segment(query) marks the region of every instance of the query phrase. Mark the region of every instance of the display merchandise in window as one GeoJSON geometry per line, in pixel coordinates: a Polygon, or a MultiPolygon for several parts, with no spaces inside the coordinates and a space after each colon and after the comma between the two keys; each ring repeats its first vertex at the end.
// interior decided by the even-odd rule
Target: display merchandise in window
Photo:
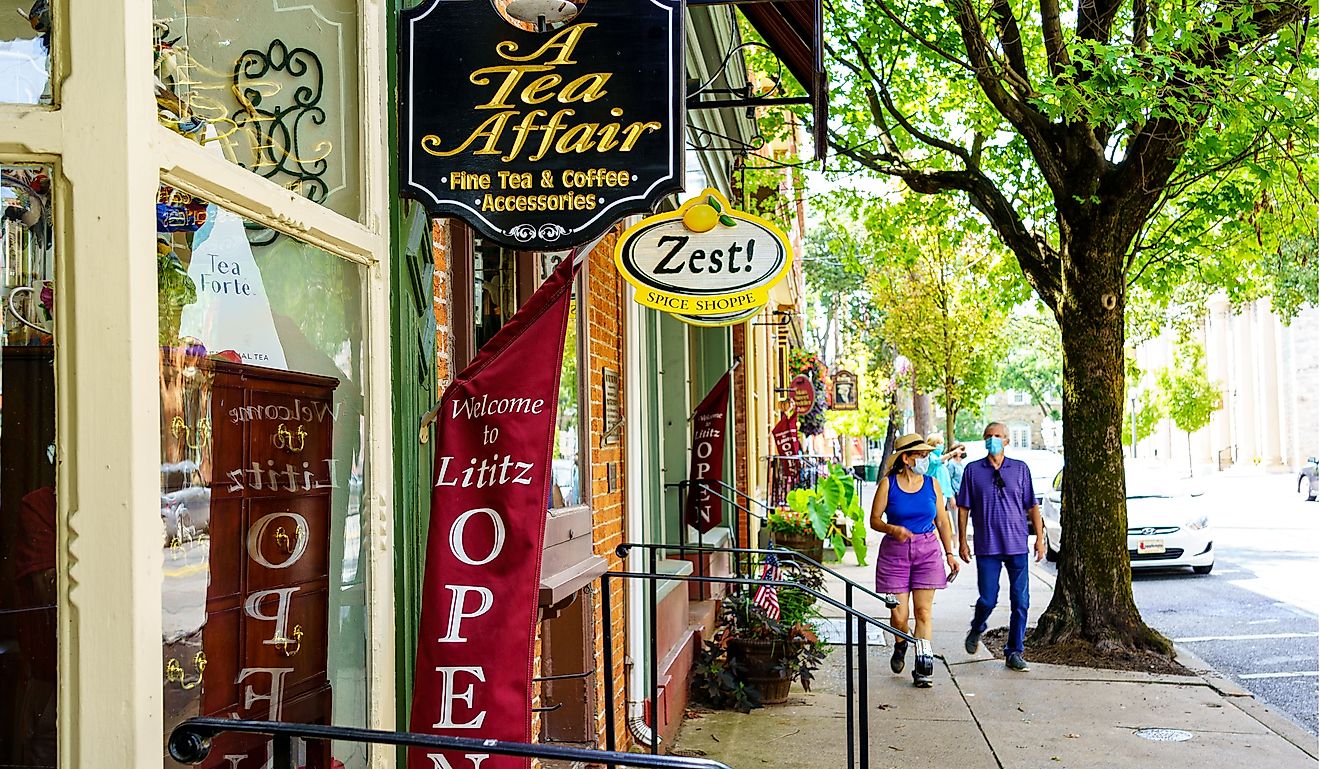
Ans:
{"type": "MultiPolygon", "coordinates": [[[[163,187],[158,198],[157,274],[160,329],[162,596],[162,676],[166,733],[184,719],[198,715],[319,724],[366,724],[366,602],[362,513],[365,476],[364,331],[361,267],[286,237],[264,245],[251,242],[245,219],[220,207],[163,187]]],[[[264,739],[235,734],[219,737],[210,754],[214,766],[258,769],[266,763],[268,747],[264,739]]],[[[364,766],[362,746],[311,742],[296,745],[298,767],[364,766]]]]}
{"type": "Polygon", "coordinates": [[[55,415],[54,336],[55,285],[50,170],[47,166],[0,165],[0,310],[4,317],[0,329],[0,495],[0,766],[33,769],[57,765],[58,517],[55,483],[55,415]]]}

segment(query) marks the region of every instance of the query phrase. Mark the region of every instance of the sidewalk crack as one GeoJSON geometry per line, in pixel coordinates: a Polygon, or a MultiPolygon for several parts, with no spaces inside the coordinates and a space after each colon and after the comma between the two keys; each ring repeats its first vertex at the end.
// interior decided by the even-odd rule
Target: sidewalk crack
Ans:
{"type": "Polygon", "coordinates": [[[987,746],[995,762],[996,769],[1004,769],[1004,766],[993,744],[986,733],[985,729],[975,711],[970,705],[970,701],[957,679],[953,674],[953,669],[943,655],[935,655],[944,664],[950,680],[954,685],[968,710],[976,726],[987,746]]]}

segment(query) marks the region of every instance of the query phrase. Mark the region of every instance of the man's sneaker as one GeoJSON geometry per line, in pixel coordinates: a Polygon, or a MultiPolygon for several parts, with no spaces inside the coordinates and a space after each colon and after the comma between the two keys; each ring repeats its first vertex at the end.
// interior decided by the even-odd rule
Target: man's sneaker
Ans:
{"type": "Polygon", "coordinates": [[[890,663],[891,669],[895,674],[902,672],[905,666],[905,656],[907,649],[909,643],[905,640],[896,640],[894,644],[894,649],[892,654],[890,663]]]}
{"type": "Polygon", "coordinates": [[[967,654],[971,655],[976,654],[982,633],[974,629],[970,629],[965,638],[964,647],[967,654]]]}
{"type": "Polygon", "coordinates": [[[1006,656],[1005,664],[1008,669],[1020,672],[1024,672],[1030,669],[1028,664],[1021,653],[1011,653],[1006,656]]]}

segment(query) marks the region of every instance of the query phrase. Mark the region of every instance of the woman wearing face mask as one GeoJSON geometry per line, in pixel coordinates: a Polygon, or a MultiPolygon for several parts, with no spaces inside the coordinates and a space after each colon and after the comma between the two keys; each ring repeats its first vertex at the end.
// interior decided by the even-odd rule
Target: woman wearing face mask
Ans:
{"type": "MultiPolygon", "coordinates": [[[[911,633],[917,637],[913,675],[914,686],[931,687],[934,659],[931,644],[931,614],[935,590],[945,587],[958,573],[960,567],[953,552],[951,522],[943,501],[944,493],[937,480],[927,475],[932,447],[915,433],[896,440],[893,456],[885,477],[879,485],[873,503],[870,521],[872,528],[884,534],[876,558],[876,590],[893,594],[899,603],[891,612],[891,623],[895,628],[907,630],[910,614],[915,615],[915,627],[911,633]]],[[[908,643],[896,637],[890,667],[896,674],[903,671],[908,643]]]]}

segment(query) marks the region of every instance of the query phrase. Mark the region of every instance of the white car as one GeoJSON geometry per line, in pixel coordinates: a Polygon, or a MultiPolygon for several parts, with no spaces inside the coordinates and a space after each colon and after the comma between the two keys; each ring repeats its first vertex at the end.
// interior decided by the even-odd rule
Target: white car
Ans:
{"type": "MultiPolygon", "coordinates": [[[[1214,566],[1213,531],[1208,517],[1192,501],[1203,494],[1184,482],[1129,469],[1127,474],[1128,550],[1132,569],[1150,568],[1191,567],[1196,574],[1210,574],[1214,566]]],[[[1047,559],[1055,561],[1064,538],[1060,518],[1061,470],[1055,478],[1042,503],[1042,516],[1047,535],[1047,559]]]]}
{"type": "MultiPolygon", "coordinates": [[[[1064,461],[1061,455],[1052,451],[1041,449],[1031,449],[1011,448],[1006,451],[1006,457],[1025,462],[1028,466],[1032,480],[1034,492],[1038,502],[1042,502],[1043,498],[1057,475],[1063,467],[1064,461]]],[[[968,454],[964,465],[985,457],[987,452],[983,443],[968,443],[967,448],[968,454]]]]}

